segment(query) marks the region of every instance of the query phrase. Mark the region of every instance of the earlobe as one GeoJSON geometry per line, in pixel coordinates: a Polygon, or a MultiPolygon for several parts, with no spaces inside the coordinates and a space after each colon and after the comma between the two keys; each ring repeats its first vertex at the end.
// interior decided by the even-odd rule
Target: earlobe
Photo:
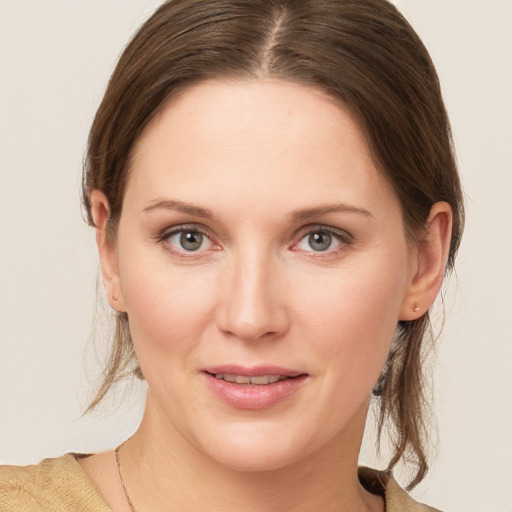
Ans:
{"type": "Polygon", "coordinates": [[[96,231],[96,241],[98,249],[103,280],[108,301],[112,308],[119,312],[126,312],[120,284],[117,255],[115,244],[108,238],[107,229],[110,213],[109,203],[104,193],[99,190],[93,190],[90,195],[89,199],[91,207],[91,213],[96,231]]]}
{"type": "Polygon", "coordinates": [[[452,229],[452,210],[447,202],[437,202],[432,207],[426,225],[426,232],[424,238],[418,243],[415,256],[416,260],[415,272],[411,279],[408,289],[401,308],[399,320],[404,321],[414,320],[422,316],[430,307],[434,301],[441,287],[444,276],[450,248],[452,229]]]}

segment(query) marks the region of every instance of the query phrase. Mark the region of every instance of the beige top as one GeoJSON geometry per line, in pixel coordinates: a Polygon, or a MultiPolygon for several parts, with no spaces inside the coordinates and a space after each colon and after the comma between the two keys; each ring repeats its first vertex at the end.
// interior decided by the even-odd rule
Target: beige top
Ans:
{"type": "MultiPolygon", "coordinates": [[[[46,459],[37,465],[25,466],[0,466],[0,512],[113,512],[102,496],[71,453],[58,458],[46,459]]],[[[436,512],[436,510],[416,502],[401,489],[394,479],[385,473],[367,468],[359,468],[359,478],[364,487],[372,493],[384,495],[386,504],[386,512],[436,512]]]]}

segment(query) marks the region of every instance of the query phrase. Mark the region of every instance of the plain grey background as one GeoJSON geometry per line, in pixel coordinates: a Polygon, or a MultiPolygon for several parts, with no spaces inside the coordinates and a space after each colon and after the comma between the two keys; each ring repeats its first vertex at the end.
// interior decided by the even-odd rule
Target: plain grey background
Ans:
{"type": "MultiPolygon", "coordinates": [[[[0,0],[0,442],[0,463],[25,464],[69,451],[92,452],[115,446],[135,429],[142,409],[143,385],[116,393],[101,413],[81,418],[98,373],[92,340],[97,262],[92,231],[83,223],[79,206],[80,175],[88,128],[116,59],[132,33],[160,2],[152,0],[0,0]]],[[[467,202],[467,228],[459,256],[456,279],[451,280],[446,293],[446,323],[437,345],[434,394],[439,428],[438,454],[429,477],[414,493],[415,498],[447,511],[512,512],[512,435],[512,269],[512,2],[508,0],[395,0],[424,41],[437,66],[451,120],[467,202]]],[[[373,454],[370,424],[368,442],[363,446],[361,462],[382,467],[373,454]]],[[[100,312],[97,323],[105,322],[100,312]]]]}

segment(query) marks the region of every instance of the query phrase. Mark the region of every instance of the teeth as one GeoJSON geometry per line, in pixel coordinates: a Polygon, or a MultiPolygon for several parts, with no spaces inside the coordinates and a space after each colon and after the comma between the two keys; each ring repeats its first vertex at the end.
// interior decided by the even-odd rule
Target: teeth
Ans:
{"type": "Polygon", "coordinates": [[[270,380],[271,376],[269,375],[264,375],[266,376],[253,377],[251,378],[251,382],[252,384],[261,385],[265,385],[270,383],[270,380]]]}
{"type": "Polygon", "coordinates": [[[219,373],[214,375],[217,379],[221,379],[230,382],[240,384],[244,384],[265,385],[277,382],[281,380],[287,379],[288,377],[277,375],[268,375],[252,377],[236,375],[232,374],[225,374],[219,373]]]}

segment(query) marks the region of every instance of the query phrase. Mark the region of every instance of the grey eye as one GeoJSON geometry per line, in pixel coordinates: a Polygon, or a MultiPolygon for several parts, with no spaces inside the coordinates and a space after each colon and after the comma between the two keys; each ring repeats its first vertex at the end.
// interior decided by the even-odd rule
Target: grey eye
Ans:
{"type": "Polygon", "coordinates": [[[330,233],[326,232],[316,232],[308,234],[308,243],[310,247],[313,251],[325,251],[329,249],[332,245],[333,237],[330,233]]]}
{"type": "Polygon", "coordinates": [[[180,245],[184,250],[189,251],[196,251],[200,249],[203,243],[203,234],[199,232],[195,231],[182,231],[180,235],[179,240],[180,245]]]}
{"type": "Polygon", "coordinates": [[[168,235],[166,238],[168,244],[175,249],[184,253],[201,252],[210,248],[211,243],[208,237],[200,231],[193,229],[178,229],[173,233],[168,235]]]}

